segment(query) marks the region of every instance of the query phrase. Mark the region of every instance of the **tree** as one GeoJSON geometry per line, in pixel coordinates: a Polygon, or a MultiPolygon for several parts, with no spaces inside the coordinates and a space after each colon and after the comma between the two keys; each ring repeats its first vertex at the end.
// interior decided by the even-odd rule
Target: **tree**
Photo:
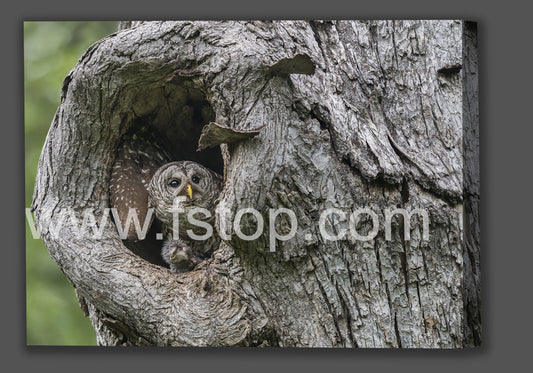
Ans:
{"type": "Polygon", "coordinates": [[[477,121],[477,65],[475,24],[458,21],[375,21],[191,22],[123,22],[120,31],[92,45],[64,81],[61,100],[40,159],[33,204],[37,226],[48,251],[74,287],[96,330],[98,344],[115,345],[238,346],[455,347],[478,345],[481,340],[479,272],[477,121]],[[246,213],[236,224],[249,236],[264,222],[263,234],[251,242],[234,234],[223,242],[213,256],[191,272],[177,275],[140,257],[125,246],[109,218],[100,238],[77,234],[76,224],[57,224],[67,210],[79,223],[89,208],[99,218],[107,216],[109,176],[118,142],[126,130],[139,120],[152,125],[171,143],[175,159],[194,159],[224,173],[225,185],[218,208],[217,227],[233,227],[238,210],[252,207],[260,213],[258,218],[246,213]],[[293,239],[282,240],[295,226],[288,214],[275,212],[283,208],[293,211],[298,224],[293,239]],[[393,213],[400,208],[413,216],[393,213]]]}

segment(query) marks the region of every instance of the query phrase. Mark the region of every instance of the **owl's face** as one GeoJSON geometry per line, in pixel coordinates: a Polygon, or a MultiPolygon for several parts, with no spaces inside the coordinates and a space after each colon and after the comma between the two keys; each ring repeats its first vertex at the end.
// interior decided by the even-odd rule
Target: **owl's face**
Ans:
{"type": "Polygon", "coordinates": [[[173,206],[176,197],[183,197],[177,207],[185,208],[192,207],[202,207],[213,211],[215,199],[219,196],[221,188],[221,177],[212,171],[197,163],[190,161],[180,161],[166,164],[157,170],[153,176],[148,187],[149,199],[150,207],[153,207],[159,220],[166,224],[170,224],[172,218],[173,206]]]}

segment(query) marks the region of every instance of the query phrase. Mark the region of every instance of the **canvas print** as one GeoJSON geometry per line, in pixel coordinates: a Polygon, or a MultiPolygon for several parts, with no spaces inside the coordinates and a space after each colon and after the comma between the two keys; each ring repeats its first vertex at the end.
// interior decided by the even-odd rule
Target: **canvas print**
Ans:
{"type": "Polygon", "coordinates": [[[26,275],[27,344],[119,346],[419,348],[462,348],[479,346],[482,342],[480,287],[477,24],[463,20],[254,20],[226,21],[28,22],[24,24],[27,228],[26,275]],[[44,87],[53,86],[50,114],[38,115],[44,87]]]}

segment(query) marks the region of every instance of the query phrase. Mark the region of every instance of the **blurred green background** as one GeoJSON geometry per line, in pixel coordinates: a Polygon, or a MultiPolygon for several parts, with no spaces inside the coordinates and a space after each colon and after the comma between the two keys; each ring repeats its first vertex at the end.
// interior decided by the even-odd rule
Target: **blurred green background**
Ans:
{"type": "MultiPolygon", "coordinates": [[[[25,207],[30,207],[39,157],[47,133],[59,103],[61,87],[63,80],[87,48],[96,41],[116,31],[118,26],[118,22],[24,22],[24,100],[25,124],[25,207]]],[[[78,304],[73,288],[50,257],[41,240],[33,239],[26,221],[26,289],[27,345],[96,345],[95,333],[91,326],[89,319],[84,316],[78,304]]]]}

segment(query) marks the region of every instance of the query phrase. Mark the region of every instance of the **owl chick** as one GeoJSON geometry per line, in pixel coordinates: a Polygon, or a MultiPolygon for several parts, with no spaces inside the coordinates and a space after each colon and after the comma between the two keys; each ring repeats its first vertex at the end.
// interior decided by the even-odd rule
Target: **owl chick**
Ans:
{"type": "Polygon", "coordinates": [[[171,270],[176,273],[183,273],[192,270],[195,266],[201,262],[201,259],[194,254],[189,246],[179,239],[170,239],[164,242],[161,252],[161,255],[164,261],[169,264],[171,270]]]}
{"type": "Polygon", "coordinates": [[[163,244],[162,256],[174,272],[181,272],[189,270],[203,259],[207,258],[218,245],[220,240],[215,231],[205,240],[192,239],[186,231],[190,230],[198,236],[205,235],[206,229],[189,222],[188,215],[194,208],[200,207],[206,209],[210,212],[210,216],[206,217],[200,213],[192,215],[196,219],[213,226],[214,219],[215,202],[221,192],[223,181],[220,175],[195,162],[189,161],[178,161],[165,164],[155,172],[148,186],[148,193],[149,207],[153,208],[157,219],[161,221],[167,241],[163,244]],[[178,217],[178,237],[173,237],[174,219],[178,217]]]}

